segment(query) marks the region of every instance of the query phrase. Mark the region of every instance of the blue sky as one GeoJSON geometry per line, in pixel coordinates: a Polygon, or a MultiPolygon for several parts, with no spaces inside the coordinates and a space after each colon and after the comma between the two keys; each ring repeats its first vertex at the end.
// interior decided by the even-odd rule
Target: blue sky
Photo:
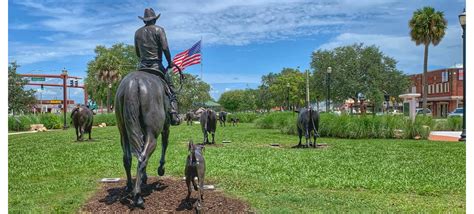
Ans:
{"type": "MultiPolygon", "coordinates": [[[[438,10],[443,11],[448,22],[448,28],[444,39],[437,47],[430,47],[429,58],[429,68],[444,68],[462,62],[462,48],[461,29],[458,22],[458,15],[465,6],[465,0],[441,1],[425,1],[361,0],[357,1],[343,0],[314,1],[304,0],[257,0],[253,1],[231,0],[226,1],[216,0],[198,1],[190,0],[178,1],[168,0],[135,2],[130,0],[101,1],[79,0],[65,1],[59,0],[13,1],[9,0],[8,5],[8,61],[16,60],[21,66],[18,71],[22,73],[41,73],[50,74],[59,73],[65,67],[72,75],[85,77],[87,64],[94,56],[93,48],[97,45],[110,45],[120,42],[132,44],[134,32],[143,24],[137,17],[143,15],[144,8],[152,7],[162,15],[157,23],[165,28],[171,49],[172,56],[190,47],[202,37],[203,41],[203,79],[212,86],[211,95],[216,99],[226,90],[258,87],[261,76],[270,72],[278,72],[284,67],[292,67],[309,68],[310,56],[313,51],[320,49],[331,49],[339,46],[362,42],[368,45],[377,45],[385,54],[398,60],[398,68],[408,74],[421,72],[423,65],[423,47],[414,45],[409,36],[408,21],[415,10],[424,6],[431,6],[438,10]]],[[[43,93],[43,99],[62,98],[61,88],[48,88],[43,93]]],[[[71,89],[71,99],[81,102],[83,94],[80,89],[71,89]]],[[[200,75],[200,65],[188,67],[185,72],[200,75]]],[[[48,79],[49,83],[59,80],[48,79]]]]}

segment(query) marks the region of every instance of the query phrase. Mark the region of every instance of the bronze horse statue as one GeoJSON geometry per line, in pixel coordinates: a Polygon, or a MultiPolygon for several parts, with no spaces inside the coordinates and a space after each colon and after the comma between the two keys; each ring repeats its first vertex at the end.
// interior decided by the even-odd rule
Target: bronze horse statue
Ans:
{"type": "Polygon", "coordinates": [[[161,133],[162,141],[162,147],[160,164],[157,170],[159,176],[163,176],[165,172],[165,158],[170,130],[170,117],[168,111],[170,107],[170,103],[167,94],[167,85],[162,77],[156,75],[148,72],[142,69],[128,74],[121,82],[116,93],[115,100],[117,125],[120,133],[122,150],[123,150],[123,162],[127,178],[126,191],[131,192],[133,200],[134,206],[143,207],[144,202],[141,193],[141,185],[147,183],[147,175],[146,170],[147,164],[156,147],[157,142],[157,138],[161,133]],[[131,170],[132,154],[136,157],[138,161],[136,178],[134,186],[132,186],[131,170]]]}
{"type": "Polygon", "coordinates": [[[88,107],[81,105],[76,106],[71,113],[71,117],[72,119],[71,123],[74,125],[76,133],[76,140],[78,141],[82,141],[83,139],[83,134],[88,133],[89,135],[89,140],[91,140],[91,133],[93,121],[93,112],[88,107]]]}

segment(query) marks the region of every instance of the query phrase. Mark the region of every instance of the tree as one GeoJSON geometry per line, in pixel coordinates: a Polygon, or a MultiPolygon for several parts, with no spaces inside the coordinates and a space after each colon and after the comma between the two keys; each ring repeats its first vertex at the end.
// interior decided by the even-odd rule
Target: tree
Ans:
{"type": "Polygon", "coordinates": [[[290,105],[295,106],[295,107],[304,105],[305,101],[305,75],[297,69],[289,68],[283,68],[280,73],[271,73],[262,76],[262,82],[257,91],[254,92],[257,99],[255,104],[256,108],[269,110],[271,108],[277,106],[286,106],[289,98],[290,105]]]}
{"type": "MultiPolygon", "coordinates": [[[[180,113],[184,113],[192,109],[196,106],[203,102],[211,99],[210,92],[210,85],[204,82],[195,75],[189,74],[184,74],[185,80],[184,78],[183,84],[181,90],[177,96],[179,105],[179,109],[180,113]]],[[[179,82],[179,75],[173,75],[172,78],[177,91],[180,87],[179,82]]]]}
{"type": "Polygon", "coordinates": [[[382,90],[394,96],[401,94],[408,88],[410,83],[408,77],[396,68],[396,60],[383,54],[376,46],[365,46],[362,44],[354,44],[354,45],[339,47],[332,50],[320,50],[313,52],[311,66],[314,71],[312,78],[313,86],[313,90],[317,96],[327,98],[327,88],[328,84],[326,71],[328,67],[332,67],[331,80],[330,85],[331,95],[330,99],[337,103],[341,103],[350,98],[355,98],[357,92],[361,92],[365,94],[367,98],[373,101],[377,104],[383,102],[383,95],[382,90]]]}
{"type": "Polygon", "coordinates": [[[107,102],[108,109],[110,109],[109,102],[113,102],[114,97],[110,95],[115,93],[119,83],[118,79],[125,76],[129,73],[136,70],[139,60],[136,55],[134,46],[121,43],[112,45],[109,49],[100,45],[96,46],[95,51],[96,55],[94,59],[88,63],[87,76],[85,80],[88,94],[96,101],[107,102]]]}
{"type": "Polygon", "coordinates": [[[231,112],[240,111],[255,111],[256,107],[257,90],[253,89],[246,89],[244,90],[233,90],[225,92],[221,95],[218,102],[228,111],[233,111],[231,112]]]}
{"type": "MultiPolygon", "coordinates": [[[[447,27],[447,21],[444,17],[443,12],[437,11],[431,7],[426,7],[416,10],[413,14],[413,16],[409,22],[411,40],[415,42],[417,46],[423,43],[424,47],[424,58],[423,77],[422,81],[423,89],[423,109],[427,108],[427,93],[428,89],[427,80],[428,53],[428,48],[431,43],[434,46],[438,45],[441,41],[445,34],[445,31],[447,27]]],[[[423,112],[425,115],[425,110],[423,112]]]]}
{"type": "Polygon", "coordinates": [[[270,92],[270,85],[272,85],[275,81],[276,77],[280,74],[270,73],[267,75],[263,75],[261,79],[261,83],[262,83],[258,88],[256,95],[258,99],[256,101],[256,106],[258,109],[262,109],[269,110],[276,105],[273,98],[271,93],[270,92]]]}
{"type": "Polygon", "coordinates": [[[306,95],[306,79],[305,74],[301,72],[297,69],[287,68],[283,68],[279,76],[278,75],[270,86],[270,91],[275,102],[281,106],[285,106],[288,98],[289,93],[289,100],[290,106],[299,107],[305,105],[306,95]],[[288,89],[288,83],[290,87],[288,89]]]}
{"type": "Polygon", "coordinates": [[[16,71],[19,66],[16,62],[10,62],[8,69],[8,111],[14,114],[29,112],[36,101],[35,96],[34,98],[35,91],[31,89],[29,90],[25,90],[24,87],[29,81],[20,76],[16,71]]]}

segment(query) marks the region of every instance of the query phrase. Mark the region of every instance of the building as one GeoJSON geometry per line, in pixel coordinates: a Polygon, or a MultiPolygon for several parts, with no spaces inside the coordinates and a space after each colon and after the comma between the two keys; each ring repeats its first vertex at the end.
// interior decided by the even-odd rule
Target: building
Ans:
{"type": "MultiPolygon", "coordinates": [[[[446,117],[448,113],[453,111],[459,107],[463,107],[463,68],[456,66],[457,67],[428,71],[427,76],[428,89],[427,94],[427,107],[431,110],[434,117],[446,117]]],[[[410,93],[420,93],[421,95],[417,107],[422,107],[423,88],[422,81],[423,74],[410,75],[411,83],[410,93]]]]}
{"type": "MultiPolygon", "coordinates": [[[[63,100],[37,100],[37,102],[35,106],[35,111],[38,112],[58,113],[60,113],[62,112],[63,100]]],[[[67,100],[67,105],[68,103],[67,109],[68,107],[68,112],[73,111],[71,110],[75,107],[75,103],[74,100],[67,100]]]]}

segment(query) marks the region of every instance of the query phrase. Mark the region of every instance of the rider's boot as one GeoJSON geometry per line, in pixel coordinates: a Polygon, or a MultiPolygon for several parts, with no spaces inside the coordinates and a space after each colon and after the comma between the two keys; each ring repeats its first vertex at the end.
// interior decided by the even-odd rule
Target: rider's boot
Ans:
{"type": "Polygon", "coordinates": [[[170,75],[169,74],[168,75],[169,71],[165,76],[166,81],[170,90],[170,96],[169,94],[170,102],[170,114],[171,122],[170,120],[171,125],[178,125],[180,124],[180,120],[178,116],[178,104],[177,99],[174,88],[174,84],[172,83],[170,75]]]}

